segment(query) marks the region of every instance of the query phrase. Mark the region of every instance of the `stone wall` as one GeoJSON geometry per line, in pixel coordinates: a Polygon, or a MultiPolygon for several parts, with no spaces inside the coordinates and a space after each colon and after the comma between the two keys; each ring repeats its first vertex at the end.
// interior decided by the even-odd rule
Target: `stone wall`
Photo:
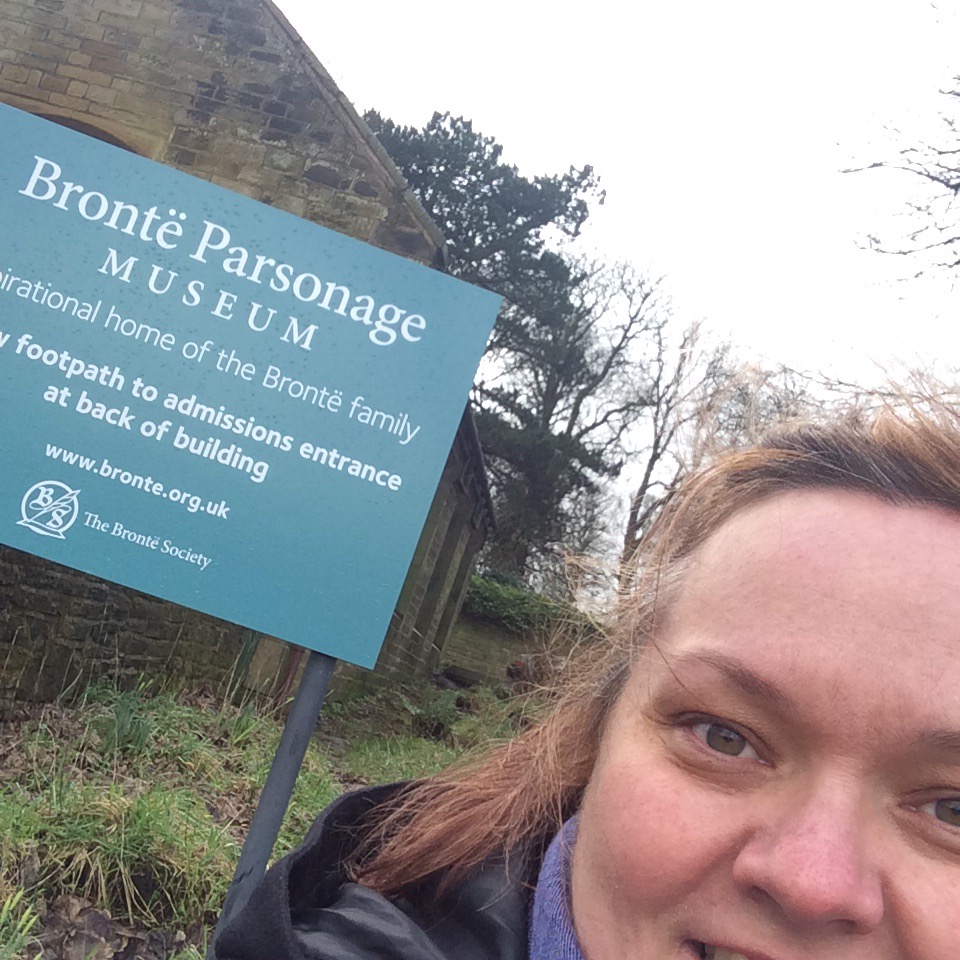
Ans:
{"type": "Polygon", "coordinates": [[[255,635],[228,623],[89,576],[10,548],[0,548],[0,704],[23,700],[51,701],[75,688],[81,689],[89,679],[107,676],[125,686],[174,680],[192,685],[208,684],[225,693],[234,679],[241,680],[257,645],[255,635]]]}
{"type": "Polygon", "coordinates": [[[507,667],[521,656],[539,652],[543,646],[542,638],[519,635],[509,631],[500,625],[460,616],[443,650],[441,665],[458,667],[482,677],[492,685],[507,683],[507,667]]]}
{"type": "MultiPolygon", "coordinates": [[[[425,264],[441,267],[445,242],[369,130],[284,17],[267,0],[0,0],[0,100],[425,264]]],[[[0,550],[0,697],[27,696],[47,699],[89,676],[110,672],[128,680],[168,676],[224,684],[251,661],[257,641],[248,631],[9,549],[0,550]]],[[[459,608],[473,558],[492,519],[479,445],[469,413],[462,422],[377,669],[409,677],[432,669],[459,608]]]]}
{"type": "Polygon", "coordinates": [[[437,666],[469,585],[475,555],[482,545],[492,520],[485,476],[476,469],[476,457],[479,447],[471,420],[467,414],[456,437],[390,626],[377,666],[379,672],[394,676],[411,677],[434,670],[437,666]]]}

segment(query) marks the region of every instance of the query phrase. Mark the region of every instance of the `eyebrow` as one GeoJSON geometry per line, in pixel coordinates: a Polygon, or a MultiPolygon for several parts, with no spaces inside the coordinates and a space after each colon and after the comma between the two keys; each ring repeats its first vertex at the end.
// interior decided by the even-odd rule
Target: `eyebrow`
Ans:
{"type": "Polygon", "coordinates": [[[706,665],[718,672],[732,685],[753,699],[765,700],[784,712],[791,712],[795,709],[793,700],[777,685],[756,673],[736,658],[717,652],[701,652],[681,655],[665,662],[679,683],[683,683],[682,679],[676,675],[676,669],[687,666],[706,665]]]}
{"type": "MultiPolygon", "coordinates": [[[[738,659],[719,652],[700,652],[680,655],[665,662],[676,680],[683,684],[682,678],[676,672],[686,666],[706,665],[719,673],[732,685],[751,698],[768,702],[783,713],[790,713],[796,710],[793,700],[777,685],[753,671],[738,659]]],[[[913,742],[915,747],[942,753],[960,753],[960,730],[947,728],[933,728],[920,731],[913,742]]]]}
{"type": "Polygon", "coordinates": [[[936,729],[923,732],[918,738],[917,743],[922,747],[942,752],[951,752],[960,754],[960,731],[945,729],[936,729]]]}

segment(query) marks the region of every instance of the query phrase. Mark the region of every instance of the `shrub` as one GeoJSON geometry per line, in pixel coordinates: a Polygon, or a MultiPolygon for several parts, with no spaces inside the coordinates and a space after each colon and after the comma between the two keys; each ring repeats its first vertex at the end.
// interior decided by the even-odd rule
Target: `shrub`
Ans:
{"type": "Polygon", "coordinates": [[[467,616],[501,625],[509,631],[517,634],[543,629],[554,623],[582,617],[575,609],[523,588],[484,577],[474,576],[464,601],[463,612],[467,616]]]}

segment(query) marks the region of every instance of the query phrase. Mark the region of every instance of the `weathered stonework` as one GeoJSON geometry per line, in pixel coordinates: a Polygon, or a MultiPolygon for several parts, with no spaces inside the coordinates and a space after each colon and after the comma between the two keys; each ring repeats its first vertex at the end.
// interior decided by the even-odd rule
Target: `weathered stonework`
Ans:
{"type": "MultiPolygon", "coordinates": [[[[269,0],[0,0],[0,100],[435,268],[443,265],[444,241],[372,134],[298,35],[269,0]]],[[[108,672],[127,678],[168,673],[192,681],[226,682],[249,664],[255,646],[248,631],[9,549],[0,551],[0,700],[22,695],[48,700],[85,676],[108,672]]],[[[466,416],[458,434],[378,665],[383,671],[412,677],[434,666],[467,585],[470,562],[491,522],[489,497],[472,419],[466,416]]]]}
{"type": "Polygon", "coordinates": [[[507,683],[508,667],[521,656],[536,652],[543,645],[534,637],[514,634],[497,625],[461,616],[443,650],[443,665],[456,667],[480,677],[493,684],[507,683]]]}
{"type": "Polygon", "coordinates": [[[253,0],[0,0],[0,96],[8,103],[83,129],[100,131],[138,153],[423,263],[436,264],[442,259],[443,238],[413,198],[402,178],[323,68],[272,3],[253,0]]]}

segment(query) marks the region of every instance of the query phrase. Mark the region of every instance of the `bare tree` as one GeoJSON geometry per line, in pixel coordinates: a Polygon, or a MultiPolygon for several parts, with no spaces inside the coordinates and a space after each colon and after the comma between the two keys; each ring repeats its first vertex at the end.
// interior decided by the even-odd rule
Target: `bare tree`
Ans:
{"type": "Polygon", "coordinates": [[[707,349],[701,348],[699,328],[688,329],[675,355],[663,350],[658,364],[663,376],[657,381],[649,414],[649,441],[642,454],[644,465],[640,480],[631,497],[619,571],[619,590],[628,591],[634,583],[637,554],[641,539],[662,506],[685,476],[717,453],[749,444],[772,426],[795,418],[815,416],[823,404],[812,397],[813,379],[781,365],[771,370],[736,361],[728,345],[707,349]]]}
{"type": "Polygon", "coordinates": [[[504,330],[517,332],[496,343],[476,387],[477,418],[487,458],[498,515],[499,535],[489,547],[485,561],[490,566],[542,584],[573,539],[582,545],[597,531],[596,506],[608,480],[618,475],[625,461],[624,438],[651,403],[657,380],[656,368],[650,366],[651,345],[663,337],[669,316],[659,281],[647,279],[625,264],[607,265],[580,261],[573,263],[574,286],[555,291],[549,284],[537,292],[538,314],[524,317],[522,308],[513,304],[505,309],[518,312],[504,330]]]}
{"type": "Polygon", "coordinates": [[[643,433],[645,441],[641,456],[643,465],[641,476],[630,499],[621,557],[619,579],[622,588],[628,584],[631,565],[641,538],[666,495],[677,485],[686,468],[679,442],[679,435],[698,408],[690,402],[700,386],[694,372],[703,367],[705,379],[710,377],[709,363],[699,354],[700,324],[694,324],[686,330],[676,351],[669,351],[664,329],[660,329],[652,340],[654,355],[650,361],[651,383],[643,433]]]}
{"type": "Polygon", "coordinates": [[[919,188],[916,200],[908,202],[903,221],[906,226],[900,235],[883,236],[872,234],[868,236],[869,245],[880,252],[912,259],[917,262],[916,277],[933,268],[950,270],[960,267],[960,206],[957,201],[960,190],[960,77],[956,77],[953,87],[939,91],[944,98],[944,110],[940,117],[939,134],[929,141],[905,146],[895,151],[891,157],[845,170],[846,173],[862,173],[866,171],[899,171],[914,179],[919,188]]]}
{"type": "Polygon", "coordinates": [[[773,427],[798,419],[815,419],[827,401],[814,395],[815,387],[825,385],[825,381],[794,370],[782,364],[770,369],[756,365],[732,361],[728,349],[713,358],[715,369],[711,378],[705,380],[694,399],[694,411],[688,423],[686,466],[691,470],[699,468],[703,462],[726,450],[735,449],[752,444],[773,427]]]}

